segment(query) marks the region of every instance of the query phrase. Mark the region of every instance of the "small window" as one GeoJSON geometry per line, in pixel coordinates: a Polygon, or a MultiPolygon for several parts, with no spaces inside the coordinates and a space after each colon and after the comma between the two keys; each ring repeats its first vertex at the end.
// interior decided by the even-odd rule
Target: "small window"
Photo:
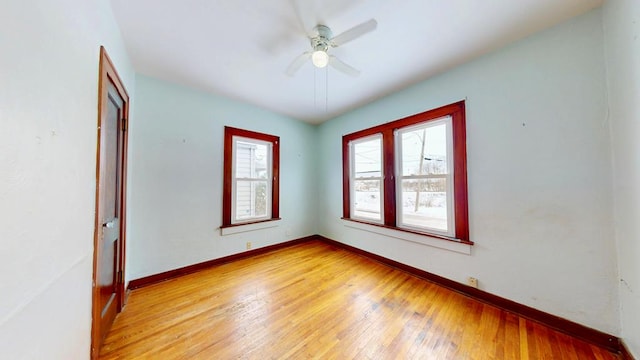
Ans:
{"type": "Polygon", "coordinates": [[[351,153],[352,185],[352,192],[354,195],[354,200],[352,203],[352,209],[353,217],[381,223],[383,219],[383,215],[382,196],[383,192],[382,169],[382,136],[376,135],[371,137],[360,139],[351,143],[352,149],[351,153]]]}
{"type": "Polygon", "coordinates": [[[343,136],[343,218],[461,242],[469,243],[466,168],[466,146],[464,102],[460,102],[343,136]]]}
{"type": "Polygon", "coordinates": [[[225,127],[224,185],[223,198],[223,227],[278,219],[279,214],[278,187],[279,159],[279,137],[230,127],[225,127]]]}

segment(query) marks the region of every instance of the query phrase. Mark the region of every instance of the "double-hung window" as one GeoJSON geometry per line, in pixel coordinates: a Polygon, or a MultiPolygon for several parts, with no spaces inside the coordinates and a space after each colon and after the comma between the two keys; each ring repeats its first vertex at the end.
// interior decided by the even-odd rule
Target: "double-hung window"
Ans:
{"type": "Polygon", "coordinates": [[[223,227],[277,219],[279,214],[278,207],[279,137],[230,127],[225,127],[225,148],[223,194],[223,227]]]}
{"type": "Polygon", "coordinates": [[[397,192],[400,198],[396,201],[397,221],[399,227],[437,233],[448,236],[454,237],[455,215],[453,211],[454,205],[452,156],[451,116],[446,116],[441,118],[402,128],[395,131],[396,152],[395,157],[397,180],[397,192]]]}
{"type": "Polygon", "coordinates": [[[460,102],[343,136],[343,190],[343,211],[345,219],[368,223],[460,242],[469,243],[466,171],[466,147],[464,102],[460,102]]]}

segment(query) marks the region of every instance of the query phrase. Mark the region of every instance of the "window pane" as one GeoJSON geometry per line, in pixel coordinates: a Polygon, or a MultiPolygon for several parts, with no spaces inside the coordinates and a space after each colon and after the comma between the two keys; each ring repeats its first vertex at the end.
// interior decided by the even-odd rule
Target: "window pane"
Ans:
{"type": "Polygon", "coordinates": [[[436,179],[408,179],[402,180],[402,215],[401,222],[405,225],[435,229],[440,231],[447,232],[447,209],[446,178],[438,178],[436,179]]]}
{"type": "Polygon", "coordinates": [[[235,157],[236,178],[259,178],[268,179],[268,146],[265,144],[255,143],[238,140],[236,143],[236,159],[235,157]]]}
{"type": "Polygon", "coordinates": [[[408,131],[402,133],[402,176],[430,174],[447,174],[447,131],[445,122],[438,125],[419,128],[408,131]]]}
{"type": "Polygon", "coordinates": [[[247,218],[251,216],[251,181],[238,181],[236,184],[236,203],[235,201],[236,209],[236,219],[243,219],[247,218]]]}
{"type": "Polygon", "coordinates": [[[357,217],[372,219],[377,220],[381,220],[381,180],[355,180],[354,186],[355,190],[354,215],[357,217]]]}
{"type": "Polygon", "coordinates": [[[267,194],[267,181],[241,181],[236,182],[236,219],[240,220],[257,217],[266,217],[268,208],[267,205],[268,201],[267,194]]]}
{"type": "Polygon", "coordinates": [[[381,176],[381,171],[382,167],[381,162],[381,138],[377,138],[366,141],[360,142],[354,144],[354,154],[355,176],[356,178],[379,177],[381,176]]]}
{"type": "Polygon", "coordinates": [[[254,181],[252,185],[253,185],[253,190],[252,188],[253,193],[254,205],[254,216],[258,217],[262,217],[267,216],[267,181],[254,181]]]}

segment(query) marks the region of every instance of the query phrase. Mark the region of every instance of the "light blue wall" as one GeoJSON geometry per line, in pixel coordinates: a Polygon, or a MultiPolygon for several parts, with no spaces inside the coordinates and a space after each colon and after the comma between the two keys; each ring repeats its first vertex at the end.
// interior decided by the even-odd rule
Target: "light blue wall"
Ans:
{"type": "Polygon", "coordinates": [[[640,12],[640,2],[636,0],[609,0],[604,6],[605,52],[607,58],[608,94],[614,163],[615,217],[616,237],[618,249],[620,303],[623,339],[636,358],[640,358],[640,177],[640,12]]]}
{"type": "Polygon", "coordinates": [[[128,236],[130,243],[129,279],[133,279],[245,251],[248,240],[256,248],[316,234],[317,180],[315,175],[316,151],[316,128],[308,124],[236,101],[139,75],[136,80],[136,116],[131,123],[130,194],[128,236]],[[222,217],[223,126],[230,126],[279,136],[281,141],[280,211],[281,219],[278,227],[232,235],[221,236],[219,228],[222,217]]]}
{"type": "Polygon", "coordinates": [[[613,243],[611,157],[606,103],[605,76],[601,11],[596,10],[383,99],[321,125],[318,134],[319,159],[320,233],[328,237],[463,283],[470,275],[479,279],[481,289],[609,333],[619,334],[619,324],[615,249],[613,243]],[[351,132],[458,101],[466,98],[467,124],[470,237],[476,243],[470,256],[347,227],[342,220],[341,136],[351,132]]]}

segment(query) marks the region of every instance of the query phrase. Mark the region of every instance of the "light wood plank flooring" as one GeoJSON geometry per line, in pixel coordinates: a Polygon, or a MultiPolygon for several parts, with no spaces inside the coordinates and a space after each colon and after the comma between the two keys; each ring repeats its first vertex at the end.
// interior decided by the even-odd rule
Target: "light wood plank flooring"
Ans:
{"type": "Polygon", "coordinates": [[[254,257],[233,262],[133,291],[124,310],[117,318],[101,351],[100,359],[431,359],[617,359],[616,355],[533,322],[347,251],[319,241],[312,241],[254,257]]]}

